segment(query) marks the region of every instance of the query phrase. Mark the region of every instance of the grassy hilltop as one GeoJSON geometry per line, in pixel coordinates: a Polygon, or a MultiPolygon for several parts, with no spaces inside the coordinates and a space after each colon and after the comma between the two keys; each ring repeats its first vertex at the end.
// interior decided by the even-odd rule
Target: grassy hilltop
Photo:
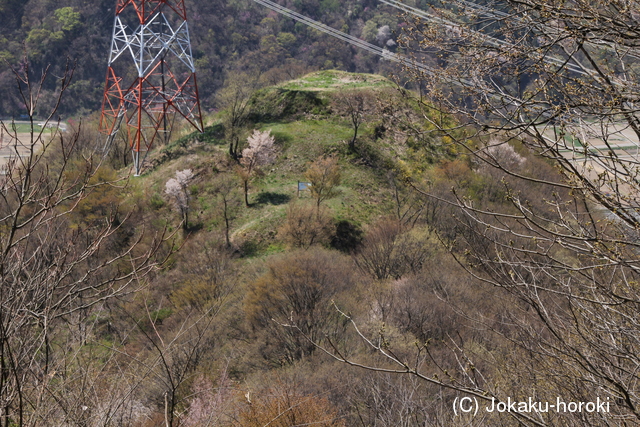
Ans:
{"type": "MultiPolygon", "coordinates": [[[[401,174],[408,160],[420,154],[420,150],[436,151],[440,149],[434,145],[407,150],[405,141],[412,136],[407,132],[386,132],[384,128],[386,118],[379,110],[385,106],[397,105],[407,110],[407,120],[411,119],[412,107],[390,81],[379,76],[331,71],[321,71],[275,86],[260,90],[250,99],[246,137],[249,128],[270,132],[275,138],[277,149],[276,162],[262,169],[262,174],[251,183],[249,199],[252,206],[240,212],[233,228],[233,240],[237,244],[258,252],[284,250],[284,245],[277,230],[284,220],[288,205],[297,200],[297,181],[305,181],[305,172],[313,161],[324,156],[337,156],[341,177],[337,196],[324,202],[336,221],[345,220],[360,228],[381,216],[390,215],[395,211],[390,176],[401,174]],[[354,132],[350,119],[336,113],[336,94],[355,90],[369,93],[369,111],[359,132],[355,149],[350,151],[348,144],[354,132]]],[[[213,116],[213,123],[206,127],[203,134],[191,133],[156,151],[149,156],[154,167],[134,184],[148,190],[146,195],[157,201],[162,200],[165,183],[176,170],[192,169],[197,176],[191,185],[193,214],[190,225],[193,230],[214,231],[220,222],[216,209],[216,180],[223,175],[235,176],[236,163],[228,159],[224,125],[220,116],[213,116]]],[[[157,214],[167,218],[171,217],[171,207],[168,202],[159,207],[156,202],[157,214]]],[[[301,192],[300,202],[312,202],[310,192],[301,192]]],[[[419,112],[416,108],[415,119],[419,112]]]]}

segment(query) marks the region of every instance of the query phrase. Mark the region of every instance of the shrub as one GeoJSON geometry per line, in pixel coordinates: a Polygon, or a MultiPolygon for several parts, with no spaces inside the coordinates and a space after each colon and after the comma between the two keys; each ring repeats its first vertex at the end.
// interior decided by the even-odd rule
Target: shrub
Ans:
{"type": "Polygon", "coordinates": [[[354,283],[353,269],[347,258],[335,252],[315,248],[310,250],[293,252],[273,259],[269,262],[267,272],[250,285],[245,302],[245,312],[251,325],[255,331],[264,333],[263,338],[262,354],[268,359],[284,362],[291,362],[313,352],[314,346],[304,336],[316,341],[323,335],[332,333],[336,311],[331,307],[331,303],[342,291],[351,287],[354,283]],[[293,327],[282,326],[285,324],[293,327]]]}
{"type": "Polygon", "coordinates": [[[428,233],[420,228],[408,229],[393,218],[384,218],[373,225],[367,232],[360,250],[355,256],[355,262],[361,270],[376,279],[381,280],[392,278],[397,280],[406,274],[419,272],[430,255],[428,233]]]}
{"type": "Polygon", "coordinates": [[[297,203],[294,202],[289,205],[285,224],[281,227],[280,231],[287,243],[294,247],[304,248],[308,248],[316,244],[324,244],[328,243],[331,237],[333,226],[332,219],[327,209],[320,207],[315,207],[309,204],[297,203]]]}
{"type": "Polygon", "coordinates": [[[305,395],[292,389],[280,386],[272,388],[253,398],[248,394],[251,403],[239,414],[237,426],[246,427],[262,427],[267,425],[271,427],[284,427],[310,425],[321,427],[345,427],[345,422],[338,415],[337,410],[331,405],[327,399],[311,395],[305,395]]]}

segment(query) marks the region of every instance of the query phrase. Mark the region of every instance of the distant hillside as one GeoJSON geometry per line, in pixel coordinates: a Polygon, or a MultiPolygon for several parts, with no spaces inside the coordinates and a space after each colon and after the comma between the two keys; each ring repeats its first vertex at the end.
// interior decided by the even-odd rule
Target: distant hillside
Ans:
{"type": "MultiPolygon", "coordinates": [[[[224,84],[226,73],[232,70],[240,70],[260,74],[267,81],[286,80],[312,70],[337,68],[349,71],[373,72],[383,70],[387,65],[380,62],[378,57],[359,50],[287,18],[282,17],[250,0],[228,1],[217,0],[207,1],[187,0],[186,4],[201,96],[206,111],[216,107],[214,95],[224,84]]],[[[39,76],[48,65],[52,78],[44,85],[49,93],[58,85],[55,76],[61,76],[68,60],[75,71],[68,98],[59,110],[64,116],[85,114],[100,108],[113,23],[116,0],[100,0],[89,2],[77,0],[66,0],[55,2],[40,0],[19,1],[1,0],[0,5],[0,93],[13,95],[0,97],[0,118],[22,115],[20,100],[12,94],[16,83],[4,60],[15,66],[22,63],[25,50],[34,76],[39,76]]],[[[398,19],[393,9],[371,0],[342,2],[313,0],[291,6],[298,11],[335,28],[374,43],[383,45],[393,34],[378,38],[378,28],[388,26],[393,33],[398,27],[398,19]]],[[[43,112],[52,102],[45,98],[41,104],[43,112]]]]}

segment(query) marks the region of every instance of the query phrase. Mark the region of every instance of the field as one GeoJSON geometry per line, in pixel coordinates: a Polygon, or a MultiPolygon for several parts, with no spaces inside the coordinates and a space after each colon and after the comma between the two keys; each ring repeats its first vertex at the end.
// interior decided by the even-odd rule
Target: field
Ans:
{"type": "MultiPolygon", "coordinates": [[[[2,122],[2,126],[0,129],[0,171],[9,160],[17,155],[24,156],[28,154],[30,150],[30,146],[32,138],[31,131],[31,124],[27,122],[18,121],[20,122],[2,122]]],[[[37,137],[37,135],[43,128],[36,124],[34,126],[34,137],[37,137]]],[[[53,132],[49,130],[42,133],[46,139],[53,132]]]]}

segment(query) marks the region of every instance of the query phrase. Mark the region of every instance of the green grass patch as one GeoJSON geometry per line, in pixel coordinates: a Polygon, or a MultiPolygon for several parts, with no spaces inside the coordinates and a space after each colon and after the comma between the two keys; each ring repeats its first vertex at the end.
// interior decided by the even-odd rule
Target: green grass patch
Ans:
{"type": "Polygon", "coordinates": [[[381,76],[369,74],[348,73],[336,70],[324,70],[307,75],[299,79],[287,82],[280,86],[280,88],[290,90],[321,91],[351,88],[375,88],[394,87],[393,83],[387,79],[381,76]]]}
{"type": "MultiPolygon", "coordinates": [[[[9,132],[14,133],[12,132],[21,133],[30,133],[32,129],[30,123],[18,122],[19,123],[4,122],[4,126],[5,125],[9,132]]],[[[43,130],[43,127],[34,122],[33,129],[34,133],[38,133],[43,130]]],[[[54,131],[55,127],[53,128],[46,128],[45,131],[54,131]]]]}
{"type": "Polygon", "coordinates": [[[161,324],[163,320],[164,320],[173,314],[173,310],[169,308],[162,308],[160,309],[155,311],[150,314],[150,318],[154,323],[161,324]]]}
{"type": "MultiPolygon", "coordinates": [[[[32,129],[30,124],[20,124],[10,123],[5,125],[10,132],[24,133],[28,133],[32,131],[30,130],[32,129]]],[[[35,125],[34,124],[33,129],[35,132],[39,132],[42,128],[39,126],[35,125]]]]}
{"type": "Polygon", "coordinates": [[[264,123],[260,125],[260,130],[271,130],[272,134],[276,135],[276,141],[283,140],[282,153],[281,160],[288,160],[286,170],[291,170],[300,165],[326,154],[330,154],[339,149],[341,145],[347,146],[344,141],[351,138],[353,132],[352,128],[343,123],[330,119],[326,120],[302,120],[286,123],[264,123]]]}

